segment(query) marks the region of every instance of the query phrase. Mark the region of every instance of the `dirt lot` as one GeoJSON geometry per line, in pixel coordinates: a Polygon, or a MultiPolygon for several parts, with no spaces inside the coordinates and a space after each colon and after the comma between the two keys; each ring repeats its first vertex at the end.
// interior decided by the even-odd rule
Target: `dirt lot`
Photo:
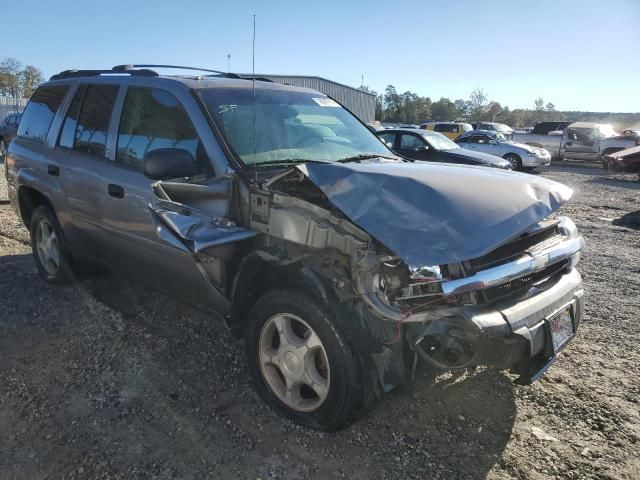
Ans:
{"type": "Polygon", "coordinates": [[[640,184],[631,176],[610,177],[600,170],[555,168],[541,175],[568,184],[577,190],[573,202],[563,210],[573,217],[587,241],[580,267],[585,279],[587,314],[578,336],[547,375],[532,387],[514,387],[505,373],[482,371],[459,378],[441,377],[433,387],[422,377],[413,388],[389,394],[375,410],[347,430],[332,435],[309,431],[282,420],[261,404],[247,383],[242,346],[231,339],[220,320],[118,278],[94,278],[74,287],[50,287],[38,280],[27,241],[29,236],[8,205],[4,180],[0,182],[0,478],[36,479],[41,478],[362,478],[488,478],[505,479],[576,478],[632,479],[640,477],[640,318],[640,231],[615,224],[611,221],[640,207],[640,184]]]}

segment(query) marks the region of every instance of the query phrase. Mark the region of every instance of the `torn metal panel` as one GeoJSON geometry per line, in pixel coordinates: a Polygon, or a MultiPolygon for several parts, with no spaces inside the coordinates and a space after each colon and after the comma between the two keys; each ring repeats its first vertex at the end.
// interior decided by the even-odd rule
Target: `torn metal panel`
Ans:
{"type": "Polygon", "coordinates": [[[369,235],[346,220],[335,217],[326,210],[306,201],[297,198],[275,194],[271,196],[253,192],[251,200],[252,209],[251,214],[251,228],[279,238],[315,249],[334,248],[347,255],[351,255],[358,251],[366,248],[370,239],[369,235]]]}
{"type": "Polygon", "coordinates": [[[257,235],[257,232],[235,225],[235,223],[225,219],[200,215],[192,211],[178,211],[167,208],[166,202],[158,202],[157,206],[152,209],[156,216],[194,252],[200,252],[206,249],[251,238],[257,235]]]}
{"type": "Polygon", "coordinates": [[[530,175],[466,166],[441,165],[417,162],[413,163],[376,162],[372,163],[306,163],[297,167],[347,216],[357,225],[377,239],[411,266],[448,264],[480,257],[520,234],[533,224],[542,220],[566,203],[573,193],[571,189],[559,183],[530,175]]]}

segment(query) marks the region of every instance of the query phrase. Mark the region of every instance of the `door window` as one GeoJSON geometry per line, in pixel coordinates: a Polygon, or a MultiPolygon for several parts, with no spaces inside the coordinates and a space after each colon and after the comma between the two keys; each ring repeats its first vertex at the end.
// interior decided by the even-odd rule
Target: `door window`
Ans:
{"type": "Polygon", "coordinates": [[[400,150],[410,150],[415,151],[424,146],[424,143],[417,137],[413,135],[408,134],[404,134],[400,136],[400,150]]]}
{"type": "Polygon", "coordinates": [[[470,138],[469,143],[474,144],[488,144],[489,140],[490,140],[489,137],[482,135],[474,135],[470,138]]]}
{"type": "Polygon", "coordinates": [[[113,85],[88,85],[84,97],[80,111],[75,131],[73,149],[78,151],[102,157],[105,155],[105,151],[110,120],[119,86],[113,85]]]}
{"type": "Polygon", "coordinates": [[[82,85],[78,89],[66,113],[60,135],[58,144],[61,146],[72,149],[74,145],[78,117],[82,103],[86,90],[86,85],[82,85]]]}
{"type": "Polygon", "coordinates": [[[21,137],[44,143],[54,117],[67,92],[70,89],[69,85],[51,85],[39,87],[31,98],[23,113],[23,118],[19,125],[17,135],[21,137]]]}
{"type": "Polygon", "coordinates": [[[126,96],[119,128],[116,162],[137,169],[142,169],[143,160],[146,154],[157,149],[172,148],[187,150],[201,167],[200,172],[204,172],[210,169],[202,144],[188,115],[177,99],[171,94],[163,90],[155,88],[129,87],[126,96]]]}

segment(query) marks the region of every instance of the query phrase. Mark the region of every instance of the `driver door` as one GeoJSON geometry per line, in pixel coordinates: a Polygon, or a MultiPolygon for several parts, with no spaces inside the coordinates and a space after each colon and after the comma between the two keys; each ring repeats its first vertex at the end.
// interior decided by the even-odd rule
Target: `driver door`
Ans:
{"type": "Polygon", "coordinates": [[[564,156],[567,158],[581,160],[592,161],[596,160],[597,154],[597,145],[595,141],[595,136],[596,130],[594,129],[589,130],[587,129],[567,128],[566,133],[564,156]]]}
{"type": "Polygon", "coordinates": [[[398,144],[397,150],[399,154],[412,159],[424,161],[429,159],[429,147],[421,136],[407,133],[398,134],[397,144],[398,144]]]}

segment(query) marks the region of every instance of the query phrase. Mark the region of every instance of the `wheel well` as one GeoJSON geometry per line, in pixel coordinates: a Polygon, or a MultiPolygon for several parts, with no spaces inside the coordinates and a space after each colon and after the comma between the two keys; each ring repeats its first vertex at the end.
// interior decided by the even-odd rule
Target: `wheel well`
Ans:
{"type": "Polygon", "coordinates": [[[333,303],[338,301],[337,295],[331,285],[331,281],[327,276],[342,276],[344,272],[340,272],[340,260],[336,261],[333,255],[324,256],[320,255],[284,265],[276,263],[279,259],[258,253],[249,257],[241,264],[232,287],[231,311],[228,325],[233,335],[239,338],[243,335],[249,313],[259,298],[270,290],[281,288],[305,291],[322,302],[327,303],[333,303]],[[332,264],[327,268],[326,263],[332,264]]]}
{"type": "Polygon", "coordinates": [[[53,209],[51,202],[46,196],[34,188],[23,186],[18,189],[18,203],[22,220],[25,226],[29,229],[32,215],[35,209],[40,206],[45,205],[53,209]]]}

